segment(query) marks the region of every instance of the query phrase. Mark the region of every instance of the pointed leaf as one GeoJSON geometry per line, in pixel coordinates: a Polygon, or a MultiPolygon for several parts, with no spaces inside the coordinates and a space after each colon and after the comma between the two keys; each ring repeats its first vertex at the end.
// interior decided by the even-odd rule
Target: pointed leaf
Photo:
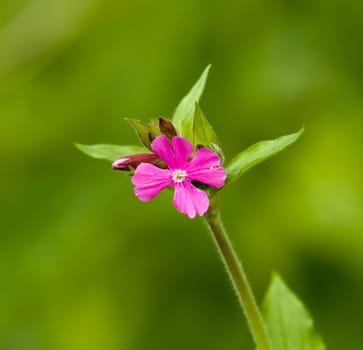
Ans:
{"type": "Polygon", "coordinates": [[[204,71],[201,76],[189,92],[182,100],[176,109],[172,121],[177,130],[179,135],[192,141],[193,127],[193,122],[195,107],[195,103],[199,101],[204,89],[210,68],[210,64],[204,71]]]}
{"type": "Polygon", "coordinates": [[[98,159],[103,159],[108,160],[112,162],[119,158],[124,156],[129,155],[140,153],[145,153],[146,149],[141,146],[124,146],[103,144],[89,145],[80,144],[76,143],[75,146],[81,151],[89,156],[98,159]]]}
{"type": "Polygon", "coordinates": [[[280,152],[293,143],[302,135],[304,129],[301,129],[299,132],[292,134],[280,137],[274,140],[264,141],[259,142],[255,144],[238,154],[226,167],[227,176],[226,185],[232,182],[242,175],[245,172],[256,165],[280,152]]]}
{"type": "Polygon", "coordinates": [[[157,136],[158,132],[155,128],[149,125],[142,121],[136,119],[132,119],[126,118],[128,122],[135,130],[141,143],[146,147],[150,149],[151,149],[150,145],[154,138],[157,136]]]}
{"type": "Polygon", "coordinates": [[[195,148],[198,145],[203,145],[214,144],[220,147],[221,145],[219,140],[214,130],[208,121],[200,107],[198,103],[195,103],[195,111],[193,123],[193,144],[195,148]]]}
{"type": "Polygon", "coordinates": [[[280,276],[274,274],[271,282],[263,302],[262,309],[262,313],[271,342],[273,350],[323,350],[326,348],[320,336],[315,332],[313,327],[314,323],[307,309],[299,299],[286,285],[280,276]]]}

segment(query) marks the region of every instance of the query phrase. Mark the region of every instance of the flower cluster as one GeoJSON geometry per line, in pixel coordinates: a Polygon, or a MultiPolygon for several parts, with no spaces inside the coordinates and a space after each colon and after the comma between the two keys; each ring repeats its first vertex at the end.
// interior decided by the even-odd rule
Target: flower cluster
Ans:
{"type": "Polygon", "coordinates": [[[219,140],[216,133],[199,106],[199,100],[203,92],[210,66],[208,66],[186,96],[181,100],[174,113],[172,121],[162,118],[154,119],[147,123],[136,119],[126,119],[135,130],[143,146],[126,145],[122,146],[105,144],[93,145],[75,144],[81,151],[94,158],[112,161],[112,167],[117,170],[134,172],[132,182],[135,186],[135,194],[141,201],[149,201],[166,188],[174,188],[174,204],[177,210],[191,218],[204,215],[209,207],[209,197],[216,194],[217,190],[234,181],[248,170],[278,153],[296,141],[303,134],[303,129],[293,134],[283,136],[274,140],[262,141],[237,154],[227,165],[225,169],[221,166],[223,154],[219,140]],[[188,141],[193,139],[193,145],[188,141]]]}

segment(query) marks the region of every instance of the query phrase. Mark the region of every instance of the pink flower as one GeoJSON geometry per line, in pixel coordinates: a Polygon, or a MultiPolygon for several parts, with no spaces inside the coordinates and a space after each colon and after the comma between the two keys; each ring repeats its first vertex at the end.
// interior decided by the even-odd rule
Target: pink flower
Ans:
{"type": "Polygon", "coordinates": [[[172,186],[174,187],[174,204],[178,211],[185,214],[190,218],[194,218],[196,214],[200,216],[204,215],[208,209],[209,205],[209,199],[205,191],[199,189],[192,184],[192,181],[197,181],[212,187],[218,188],[223,187],[226,179],[226,173],[224,168],[220,167],[221,159],[216,153],[209,149],[205,148],[198,149],[194,157],[192,157],[193,147],[187,139],[177,136],[172,138],[171,145],[167,136],[163,135],[155,138],[151,145],[152,151],[167,164],[168,169],[162,169],[147,163],[142,163],[138,166],[132,179],[132,182],[135,186],[134,192],[139,199],[143,201],[148,201],[152,199],[165,188],[172,186]]]}

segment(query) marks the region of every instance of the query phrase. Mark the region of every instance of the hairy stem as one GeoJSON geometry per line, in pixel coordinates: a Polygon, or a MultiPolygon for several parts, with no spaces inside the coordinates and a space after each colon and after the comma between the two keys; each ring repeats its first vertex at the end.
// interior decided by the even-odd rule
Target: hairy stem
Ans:
{"type": "Polygon", "coordinates": [[[270,342],[266,331],[262,317],[256,303],[251,289],[242,266],[238,259],[236,254],[230,242],[222,223],[219,209],[217,196],[214,196],[211,200],[209,211],[204,215],[218,249],[218,251],[225,266],[248,322],[249,327],[255,342],[257,346],[258,350],[271,350],[270,342]]]}

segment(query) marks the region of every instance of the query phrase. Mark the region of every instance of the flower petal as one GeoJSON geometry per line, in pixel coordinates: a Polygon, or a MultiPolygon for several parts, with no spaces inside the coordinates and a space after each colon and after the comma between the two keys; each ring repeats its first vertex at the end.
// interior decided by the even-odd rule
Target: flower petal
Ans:
{"type": "Polygon", "coordinates": [[[172,138],[172,142],[175,158],[175,164],[178,168],[183,169],[185,168],[187,160],[192,154],[194,150],[193,146],[192,145],[187,139],[180,137],[177,136],[172,138]]]}
{"type": "Polygon", "coordinates": [[[207,148],[199,148],[192,160],[188,163],[187,168],[190,171],[203,169],[207,168],[220,166],[221,160],[219,156],[213,151],[207,148]]]}
{"type": "Polygon", "coordinates": [[[195,173],[189,174],[188,175],[188,179],[192,181],[197,181],[212,187],[216,188],[220,188],[224,186],[226,178],[227,177],[225,169],[221,167],[217,167],[219,168],[206,169],[194,172],[195,173]]]}
{"type": "Polygon", "coordinates": [[[172,175],[170,169],[161,169],[151,164],[145,163],[141,163],[137,168],[132,178],[132,182],[135,186],[134,191],[137,197],[142,201],[148,201],[152,199],[159,193],[164,189],[172,184],[172,175]]]}
{"type": "Polygon", "coordinates": [[[188,175],[188,179],[193,181],[197,181],[216,188],[223,187],[226,179],[226,172],[224,168],[219,166],[221,162],[220,157],[216,153],[209,149],[205,148],[200,148],[196,153],[195,157],[187,164],[186,171],[188,175]]]}
{"type": "Polygon", "coordinates": [[[165,161],[169,168],[174,169],[175,169],[175,158],[171,145],[170,145],[168,137],[164,135],[160,136],[157,136],[153,141],[151,144],[151,148],[154,153],[158,155],[161,159],[165,161]]]}
{"type": "Polygon", "coordinates": [[[204,215],[208,209],[209,205],[209,199],[206,193],[192,185],[188,180],[182,181],[184,182],[174,184],[175,191],[174,196],[174,204],[178,211],[187,215],[190,219],[194,218],[196,214],[200,216],[204,215]]]}

